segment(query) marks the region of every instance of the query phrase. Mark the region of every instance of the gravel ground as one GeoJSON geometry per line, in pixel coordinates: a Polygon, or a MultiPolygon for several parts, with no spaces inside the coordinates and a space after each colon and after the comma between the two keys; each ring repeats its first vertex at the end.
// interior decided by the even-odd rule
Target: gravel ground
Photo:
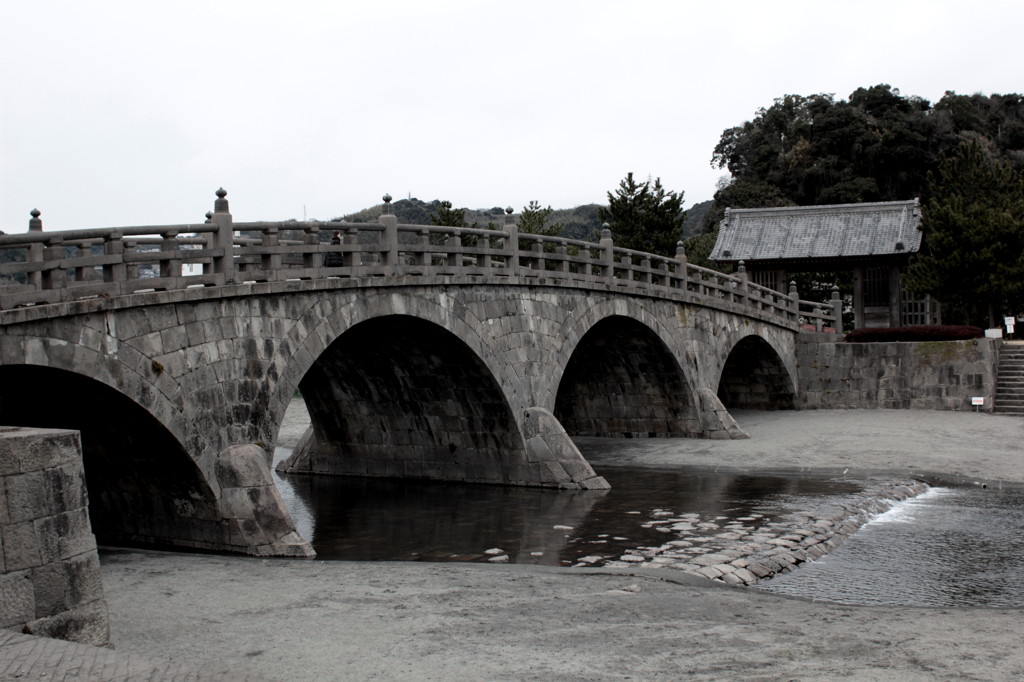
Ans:
{"type": "MultiPolygon", "coordinates": [[[[117,550],[102,555],[104,582],[110,607],[113,639],[119,651],[190,663],[210,673],[224,672],[288,680],[665,679],[791,680],[796,679],[932,680],[939,679],[1011,680],[1024,678],[1024,614],[1021,609],[940,609],[838,606],[729,587],[667,569],[565,569],[518,565],[329,562],[313,560],[265,560],[236,557],[117,550]]],[[[622,441],[602,450],[602,463],[648,466],[695,465],[750,470],[810,470],[927,475],[991,485],[1024,481],[1024,458],[1016,445],[1024,432],[1024,420],[987,414],[863,410],[742,413],[736,419],[752,438],[744,441],[661,441],[656,444],[622,441]]],[[[281,443],[288,446],[304,426],[301,415],[292,414],[282,429],[281,443]]]]}

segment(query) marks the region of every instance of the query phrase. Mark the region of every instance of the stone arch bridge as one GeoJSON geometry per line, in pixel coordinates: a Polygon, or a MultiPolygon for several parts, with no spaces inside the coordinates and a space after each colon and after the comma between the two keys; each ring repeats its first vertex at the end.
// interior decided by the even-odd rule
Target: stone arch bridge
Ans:
{"type": "Polygon", "coordinates": [[[313,423],[284,467],[293,472],[442,479],[574,489],[607,487],[574,446],[571,436],[742,438],[728,407],[792,408],[796,386],[795,337],[802,326],[834,324],[833,308],[756,286],[741,272],[731,276],[688,265],[682,250],[670,259],[616,248],[607,229],[598,243],[520,233],[512,222],[493,230],[398,224],[386,209],[378,224],[299,222],[234,224],[223,189],[204,224],[44,232],[35,210],[28,233],[0,236],[0,419],[2,425],[73,428],[81,431],[93,527],[101,542],[171,545],[269,555],[309,555],[311,546],[297,534],[270,476],[271,455],[286,408],[300,390],[313,423]],[[341,234],[333,245],[320,237],[325,230],[341,234]]]}

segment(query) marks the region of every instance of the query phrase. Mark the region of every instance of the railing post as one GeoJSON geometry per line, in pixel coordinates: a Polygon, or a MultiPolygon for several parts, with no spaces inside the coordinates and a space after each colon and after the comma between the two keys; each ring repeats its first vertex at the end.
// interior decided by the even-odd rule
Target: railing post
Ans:
{"type": "MultiPolygon", "coordinates": [[[[343,254],[343,265],[347,267],[356,267],[362,265],[362,259],[361,254],[355,251],[345,251],[343,254]]],[[[343,239],[343,243],[347,245],[353,245],[358,244],[358,228],[354,224],[346,228],[343,239]]]]}
{"type": "MultiPolygon", "coordinates": [[[[26,257],[28,262],[42,263],[44,259],[44,248],[42,243],[33,243],[28,246],[26,257]]],[[[30,213],[31,217],[29,223],[28,232],[42,232],[42,222],[40,218],[41,212],[37,209],[33,209],[30,213]]],[[[42,272],[38,270],[27,273],[26,283],[37,290],[42,289],[42,272]]]]}
{"type": "MultiPolygon", "coordinates": [[[[306,223],[303,232],[303,238],[304,246],[318,246],[320,242],[319,239],[319,225],[315,223],[306,223]]],[[[303,269],[308,270],[314,270],[320,267],[323,263],[323,259],[318,251],[310,249],[303,252],[303,269]]]]}
{"type": "Polygon", "coordinates": [[[506,265],[510,275],[515,274],[518,270],[520,266],[519,243],[519,234],[518,225],[514,222],[513,215],[514,209],[510,206],[505,209],[506,217],[504,228],[506,234],[504,246],[504,250],[506,253],[506,265]]]}
{"type": "Polygon", "coordinates": [[[842,318],[842,302],[840,296],[839,288],[837,285],[833,285],[831,292],[831,299],[833,322],[836,334],[841,334],[843,329],[842,318]]]}
{"type": "Polygon", "coordinates": [[[233,219],[230,213],[226,190],[219,188],[216,193],[217,198],[211,218],[212,222],[218,226],[214,239],[216,253],[213,259],[213,269],[214,273],[223,277],[223,284],[230,284],[236,282],[233,246],[233,219]]]}
{"type": "MultiPolygon", "coordinates": [[[[88,281],[94,268],[90,267],[76,266],[75,271],[74,280],[80,282],[88,281]]],[[[89,240],[76,247],[76,253],[75,258],[85,258],[91,256],[91,248],[92,244],[89,240]]]]}
{"type": "Polygon", "coordinates": [[[414,262],[419,265],[426,266],[432,265],[432,256],[429,249],[430,243],[430,233],[428,229],[423,229],[418,232],[419,245],[422,250],[417,255],[414,262]]]}
{"type": "Polygon", "coordinates": [[[447,267],[452,268],[462,268],[462,244],[461,233],[458,228],[454,228],[447,238],[447,244],[448,252],[446,260],[447,267]]]}
{"type": "Polygon", "coordinates": [[[391,274],[396,274],[399,263],[399,251],[397,222],[397,217],[391,213],[391,205],[392,197],[386,193],[383,197],[384,205],[383,213],[378,220],[385,227],[382,238],[381,250],[383,255],[384,265],[391,269],[391,274]]]}
{"type": "Polygon", "coordinates": [[[739,281],[737,287],[736,302],[745,306],[749,296],[748,277],[745,266],[745,261],[739,260],[736,275],[739,281]]]}
{"type": "Polygon", "coordinates": [[[789,296],[792,313],[794,320],[799,321],[800,314],[799,305],[799,297],[795,280],[791,280],[789,284],[789,296]]]}
{"type": "Polygon", "coordinates": [[[682,287],[684,290],[688,289],[686,282],[688,279],[688,261],[685,250],[684,243],[681,239],[676,245],[675,260],[679,263],[673,269],[672,274],[677,275],[679,279],[683,280],[682,287]]]}
{"type": "Polygon", "coordinates": [[[543,271],[546,269],[544,256],[543,245],[539,240],[534,240],[531,246],[531,269],[543,271]]]}
{"type": "Polygon", "coordinates": [[[62,244],[63,238],[56,235],[51,237],[45,242],[46,246],[43,250],[43,258],[44,262],[49,262],[56,261],[55,266],[51,268],[44,265],[42,273],[42,289],[58,289],[64,287],[66,280],[66,274],[60,262],[65,258],[65,248],[62,244]]]}
{"type": "Polygon", "coordinates": [[[170,230],[163,233],[160,247],[162,252],[167,252],[171,251],[175,252],[173,258],[165,258],[161,257],[160,264],[160,277],[174,277],[176,278],[181,276],[181,262],[179,250],[180,250],[180,245],[177,239],[178,231],[170,230]]]}
{"type": "Polygon", "coordinates": [[[609,223],[604,223],[599,244],[602,250],[601,257],[601,276],[610,280],[614,278],[614,244],[609,223]]]}
{"type": "Polygon", "coordinates": [[[277,248],[280,244],[279,229],[277,225],[267,227],[261,236],[261,242],[262,246],[267,248],[270,252],[261,254],[261,268],[267,278],[277,280],[278,278],[277,274],[281,267],[281,256],[277,248]],[[272,276],[266,273],[274,273],[272,276]]]}
{"type": "Polygon", "coordinates": [[[127,268],[124,261],[125,244],[122,233],[114,231],[104,239],[104,255],[118,255],[118,262],[103,265],[103,279],[104,283],[123,282],[127,280],[127,268]]]}

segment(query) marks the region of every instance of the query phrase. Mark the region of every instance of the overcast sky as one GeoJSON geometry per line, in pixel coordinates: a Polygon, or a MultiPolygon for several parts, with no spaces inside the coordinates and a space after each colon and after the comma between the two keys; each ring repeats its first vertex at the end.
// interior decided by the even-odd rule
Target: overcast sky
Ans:
{"type": "Polygon", "coordinates": [[[533,199],[560,209],[604,201],[626,173],[660,178],[669,189],[685,192],[686,206],[710,198],[724,172],[709,165],[722,130],[740,124],[784,94],[834,93],[844,99],[858,87],[884,83],[935,102],[949,89],[962,94],[1024,92],[1020,48],[1024,3],[1019,0],[803,2],[650,0],[610,1],[350,0],[115,2],[107,0],[4,0],[0,5],[0,231],[23,232],[32,208],[41,209],[45,230],[199,222],[223,185],[236,220],[327,219],[380,203],[381,195],[451,200],[456,207],[523,206],[533,199]]]}

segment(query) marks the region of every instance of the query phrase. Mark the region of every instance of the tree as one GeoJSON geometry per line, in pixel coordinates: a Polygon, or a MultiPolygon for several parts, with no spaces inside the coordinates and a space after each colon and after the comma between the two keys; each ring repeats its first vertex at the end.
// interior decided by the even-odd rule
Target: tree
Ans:
{"type": "Polygon", "coordinates": [[[634,179],[632,173],[628,173],[615,192],[608,192],[609,206],[599,209],[599,218],[610,225],[617,246],[629,249],[671,256],[675,254],[676,244],[682,237],[682,226],[687,213],[682,209],[683,194],[665,190],[659,178],[638,183],[634,179]]]}
{"type": "Polygon", "coordinates": [[[520,232],[551,236],[560,235],[563,228],[563,223],[546,224],[554,212],[550,205],[543,209],[536,200],[530,202],[528,206],[524,207],[520,217],[518,225],[520,232]]]}
{"type": "Polygon", "coordinates": [[[430,219],[433,226],[442,226],[465,227],[465,209],[453,209],[451,201],[440,201],[433,214],[430,219]]]}
{"type": "Polygon", "coordinates": [[[922,215],[923,249],[910,264],[908,282],[915,291],[933,295],[962,316],[965,323],[985,322],[994,327],[998,315],[1024,311],[1024,173],[1014,170],[1009,163],[975,141],[961,144],[953,154],[941,162],[937,172],[929,178],[932,196],[922,215]]]}

